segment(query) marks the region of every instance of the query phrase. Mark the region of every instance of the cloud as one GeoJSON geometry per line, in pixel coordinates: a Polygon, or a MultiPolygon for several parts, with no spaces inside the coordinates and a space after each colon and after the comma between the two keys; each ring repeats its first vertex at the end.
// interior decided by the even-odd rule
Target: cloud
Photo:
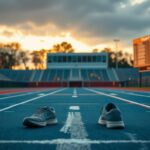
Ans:
{"type": "Polygon", "coordinates": [[[25,34],[46,35],[50,34],[55,35],[59,35],[65,32],[69,32],[75,37],[91,45],[97,45],[105,43],[109,43],[115,38],[119,38],[124,45],[124,46],[129,47],[133,38],[147,34],[150,30],[150,18],[149,20],[150,12],[150,0],[121,0],[123,1],[117,0],[37,0],[33,1],[29,0],[0,0],[0,25],[4,25],[16,28],[20,30],[25,34]]]}
{"type": "Polygon", "coordinates": [[[138,5],[148,0],[131,0],[130,3],[131,1],[131,5],[138,5]]]}

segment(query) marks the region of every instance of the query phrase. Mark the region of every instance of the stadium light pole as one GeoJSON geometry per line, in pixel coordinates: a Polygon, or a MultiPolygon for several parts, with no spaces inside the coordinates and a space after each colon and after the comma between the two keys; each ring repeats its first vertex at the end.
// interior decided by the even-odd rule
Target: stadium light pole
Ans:
{"type": "Polygon", "coordinates": [[[118,42],[121,40],[117,39],[114,39],[116,51],[115,50],[116,56],[116,69],[118,69],[118,42]]]}

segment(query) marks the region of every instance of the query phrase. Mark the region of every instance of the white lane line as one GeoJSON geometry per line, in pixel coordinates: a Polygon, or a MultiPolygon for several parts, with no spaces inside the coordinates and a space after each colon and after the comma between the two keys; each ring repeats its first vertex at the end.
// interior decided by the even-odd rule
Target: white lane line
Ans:
{"type": "MultiPolygon", "coordinates": [[[[67,118],[65,125],[60,129],[60,132],[64,132],[65,133],[70,134],[71,139],[68,140],[70,140],[75,139],[79,141],[80,142],[82,142],[82,140],[86,139],[88,135],[85,129],[82,119],[80,112],[69,112],[67,118]]],[[[90,145],[89,143],[84,143],[81,145],[78,143],[75,142],[71,143],[73,142],[64,143],[62,138],[62,143],[58,143],[56,149],[57,150],[91,150],[90,145]]]]}
{"type": "Polygon", "coordinates": [[[40,94],[37,95],[39,96],[44,96],[45,94],[44,93],[40,93],[40,94]]]}
{"type": "Polygon", "coordinates": [[[67,119],[64,126],[60,129],[60,133],[61,132],[67,133],[71,131],[69,131],[70,129],[73,118],[73,116],[72,112],[69,112],[67,118],[67,119]]]}
{"type": "Polygon", "coordinates": [[[115,96],[119,94],[114,93],[109,93],[110,95],[114,95],[115,96]]]}
{"type": "Polygon", "coordinates": [[[145,108],[150,109],[150,106],[149,105],[141,104],[143,103],[134,102],[134,101],[123,98],[111,95],[98,91],[91,89],[85,88],[86,90],[96,93],[100,95],[102,95],[116,99],[120,100],[127,103],[137,105],[145,108]]]}
{"type": "MultiPolygon", "coordinates": [[[[141,94],[137,94],[133,92],[127,91],[126,92],[124,91],[112,90],[108,89],[108,91],[112,92],[121,93],[128,95],[131,95],[143,97],[150,98],[150,96],[143,95],[141,94]]],[[[103,89],[103,91],[104,91],[104,90],[103,89]]]]}
{"type": "Polygon", "coordinates": [[[125,135],[131,140],[138,140],[136,138],[136,134],[128,132],[126,132],[125,135]]]}
{"type": "Polygon", "coordinates": [[[54,94],[53,96],[69,96],[73,94],[69,93],[71,94],[67,93],[62,93],[58,94],[54,94]]]}
{"type": "Polygon", "coordinates": [[[74,88],[72,97],[75,98],[77,98],[78,97],[76,88],[74,88]]]}
{"type": "MultiPolygon", "coordinates": [[[[137,140],[137,135],[136,134],[127,132],[128,133],[125,133],[129,139],[133,141],[137,140]]],[[[140,143],[141,145],[140,150],[148,150],[149,149],[145,143],[140,143]]]]}
{"type": "Polygon", "coordinates": [[[131,95],[143,97],[150,98],[150,96],[148,96],[140,94],[132,93],[130,92],[125,94],[131,95]]]}
{"type": "Polygon", "coordinates": [[[96,96],[98,94],[88,94],[90,93],[86,94],[82,93],[84,94],[79,94],[77,95],[84,96],[94,96],[92,95],[96,96]]]}
{"type": "Polygon", "coordinates": [[[17,106],[22,105],[29,102],[39,99],[43,97],[45,97],[51,95],[55,93],[57,93],[64,90],[65,89],[59,89],[61,90],[57,90],[52,92],[48,94],[43,95],[45,96],[40,96],[27,100],[13,105],[0,109],[0,112],[2,112],[9,109],[13,108],[17,106]]]}
{"type": "Polygon", "coordinates": [[[80,110],[80,107],[78,106],[70,106],[69,109],[72,110],[80,110]]]}
{"type": "Polygon", "coordinates": [[[71,137],[71,138],[80,139],[85,139],[88,135],[83,124],[82,119],[80,112],[68,112],[67,120],[66,120],[65,124],[60,130],[60,132],[69,133],[70,133],[71,137]]]}
{"type": "Polygon", "coordinates": [[[150,144],[150,140],[98,140],[82,139],[55,139],[51,140],[0,140],[0,144],[43,144],[41,145],[47,144],[51,145],[52,144],[78,144],[76,145],[80,144],[78,145],[89,144],[120,144],[118,143],[125,144],[150,144]]]}
{"type": "Polygon", "coordinates": [[[42,92],[45,91],[50,91],[46,89],[47,90],[37,91],[31,92],[23,94],[21,94],[10,96],[0,98],[0,100],[5,99],[17,97],[28,95],[29,95],[42,92]]]}

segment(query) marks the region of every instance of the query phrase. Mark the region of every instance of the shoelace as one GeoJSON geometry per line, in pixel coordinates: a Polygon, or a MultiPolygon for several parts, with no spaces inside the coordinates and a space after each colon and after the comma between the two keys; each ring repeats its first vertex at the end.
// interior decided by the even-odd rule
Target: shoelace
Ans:
{"type": "Polygon", "coordinates": [[[48,109],[46,108],[41,108],[37,109],[37,111],[32,115],[37,116],[41,115],[46,112],[47,112],[48,109]]]}

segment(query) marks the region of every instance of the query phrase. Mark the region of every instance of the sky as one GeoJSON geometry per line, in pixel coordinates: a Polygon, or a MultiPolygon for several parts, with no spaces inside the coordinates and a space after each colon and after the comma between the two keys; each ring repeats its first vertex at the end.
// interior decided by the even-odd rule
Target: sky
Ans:
{"type": "Polygon", "coordinates": [[[66,41],[71,43],[77,52],[89,52],[95,48],[102,49],[106,47],[110,48],[115,49],[115,44],[114,39],[118,39],[118,49],[119,49],[133,53],[132,43],[132,39],[150,34],[150,0],[0,0],[0,42],[17,42],[21,43],[23,49],[28,50],[34,50],[44,48],[46,49],[51,48],[54,44],[66,41]]]}

